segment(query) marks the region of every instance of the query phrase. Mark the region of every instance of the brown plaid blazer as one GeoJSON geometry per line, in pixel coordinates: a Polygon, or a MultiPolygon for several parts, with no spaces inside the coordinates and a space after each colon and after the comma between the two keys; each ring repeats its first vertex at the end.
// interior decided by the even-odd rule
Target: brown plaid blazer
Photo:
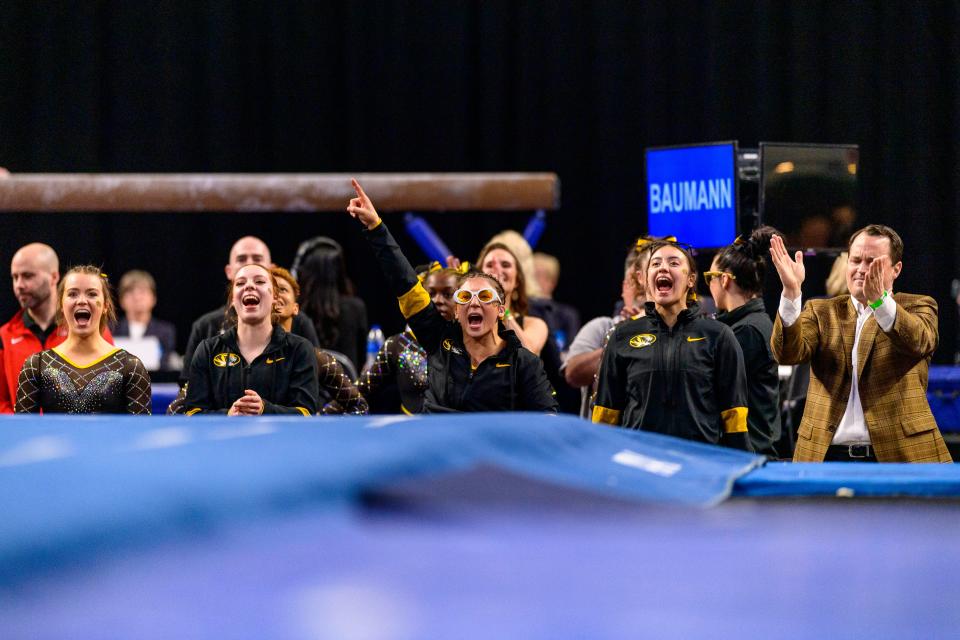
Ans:
{"type": "MultiPolygon", "coordinates": [[[[893,296],[897,306],[896,320],[889,334],[880,330],[875,317],[867,318],[858,347],[858,376],[860,397],[872,444],[880,462],[952,462],[926,398],[929,362],[938,342],[938,313],[936,301],[926,296],[898,293],[893,296]]],[[[810,361],[811,372],[807,398],[794,453],[794,462],[822,462],[846,408],[850,392],[852,360],[857,314],[849,295],[808,301],[795,324],[785,329],[778,314],[770,343],[779,364],[797,364],[810,361]]]]}

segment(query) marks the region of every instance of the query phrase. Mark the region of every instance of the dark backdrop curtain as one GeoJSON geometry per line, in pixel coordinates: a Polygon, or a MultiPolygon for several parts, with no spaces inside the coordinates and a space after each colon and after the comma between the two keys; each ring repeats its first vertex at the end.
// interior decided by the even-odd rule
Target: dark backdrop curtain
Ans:
{"type": "MultiPolygon", "coordinates": [[[[552,215],[540,248],[560,256],[564,268],[558,297],[579,305],[586,318],[608,312],[619,290],[622,260],[628,239],[644,231],[642,152],[644,146],[727,139],[752,147],[758,140],[859,143],[862,151],[860,219],[898,228],[906,244],[905,268],[897,288],[934,295],[941,304],[941,362],[955,352],[957,312],[948,290],[959,270],[957,213],[960,184],[960,8],[957,2],[477,2],[332,1],[328,2],[44,2],[9,0],[0,21],[0,164],[18,172],[553,170],[563,181],[563,208],[552,215]]],[[[154,272],[161,290],[157,314],[177,321],[184,341],[190,319],[219,304],[223,288],[222,266],[232,240],[249,232],[265,237],[278,263],[288,264],[300,239],[326,233],[346,243],[352,275],[371,306],[371,317],[396,330],[401,323],[352,221],[336,214],[10,215],[0,237],[0,263],[24,242],[43,239],[56,247],[65,263],[94,261],[116,276],[134,266],[154,272]]],[[[526,214],[434,214],[427,217],[456,252],[471,259],[488,236],[503,227],[523,228],[526,214]]],[[[0,291],[0,311],[5,318],[16,306],[11,294],[0,291]]],[[[415,263],[423,257],[403,238],[415,263]]]]}

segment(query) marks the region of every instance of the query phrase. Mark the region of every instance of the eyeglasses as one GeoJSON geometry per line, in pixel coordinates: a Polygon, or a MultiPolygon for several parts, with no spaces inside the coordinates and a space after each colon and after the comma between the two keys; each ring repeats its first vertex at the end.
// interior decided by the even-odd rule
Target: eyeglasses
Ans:
{"type": "Polygon", "coordinates": [[[707,285],[709,285],[714,277],[718,277],[722,275],[726,275],[732,279],[732,280],[736,280],[736,276],[732,273],[719,271],[707,271],[703,273],[704,279],[707,285]]]}
{"type": "Polygon", "coordinates": [[[482,304],[490,304],[495,301],[502,304],[502,301],[498,293],[492,288],[488,287],[475,291],[463,288],[458,289],[453,295],[454,300],[457,304],[464,305],[468,304],[472,301],[474,297],[482,304]]]}

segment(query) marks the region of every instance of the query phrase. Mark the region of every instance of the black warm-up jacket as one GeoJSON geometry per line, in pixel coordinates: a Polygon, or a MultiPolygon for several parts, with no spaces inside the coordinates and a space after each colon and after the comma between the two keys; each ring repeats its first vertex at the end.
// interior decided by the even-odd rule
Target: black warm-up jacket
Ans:
{"type": "Polygon", "coordinates": [[[313,345],[306,339],[286,332],[276,325],[266,350],[251,363],[246,363],[241,356],[237,341],[237,328],[230,328],[220,335],[209,338],[200,343],[190,363],[190,373],[185,404],[187,416],[199,413],[227,413],[231,405],[249,389],[256,391],[264,402],[264,414],[291,414],[314,415],[318,409],[318,386],[317,359],[313,345]]]}
{"type": "Polygon", "coordinates": [[[365,233],[391,289],[397,297],[402,312],[420,344],[428,353],[428,388],[425,395],[424,412],[530,411],[557,412],[557,401],[540,359],[522,346],[515,333],[500,325],[499,336],[507,343],[499,353],[482,361],[475,371],[471,369],[471,358],[464,345],[462,331],[458,323],[445,320],[430,300],[429,296],[385,225],[381,224],[365,233]]]}
{"type": "Polygon", "coordinates": [[[656,312],[653,303],[647,303],[645,316],[621,323],[615,328],[602,357],[593,421],[656,432],[687,439],[751,450],[747,434],[747,384],[742,352],[731,329],[718,321],[700,316],[699,307],[695,304],[681,312],[674,326],[668,327],[656,312]]]}
{"type": "Polygon", "coordinates": [[[717,313],[717,320],[731,327],[740,346],[743,354],[748,386],[748,424],[750,440],[755,451],[770,456],[777,456],[774,446],[781,436],[778,365],[773,356],[770,344],[773,324],[766,312],[762,298],[755,298],[733,311],[717,313]]]}

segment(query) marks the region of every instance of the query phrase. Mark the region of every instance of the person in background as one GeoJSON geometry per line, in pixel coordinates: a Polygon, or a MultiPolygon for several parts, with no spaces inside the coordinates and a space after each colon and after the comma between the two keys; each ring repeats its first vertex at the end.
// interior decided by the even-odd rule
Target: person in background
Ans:
{"type": "Polygon", "coordinates": [[[320,348],[336,351],[346,356],[358,372],[364,363],[368,328],[367,311],[364,302],[354,295],[354,287],[347,274],[343,250],[337,242],[327,237],[321,236],[302,242],[298,249],[291,268],[291,273],[301,285],[300,303],[302,312],[312,319],[320,348]]]}
{"type": "Polygon", "coordinates": [[[579,313],[573,306],[555,301],[553,295],[559,281],[560,265],[558,258],[545,253],[537,252],[533,254],[534,274],[542,295],[538,298],[531,299],[531,312],[545,320],[551,333],[555,336],[562,351],[567,351],[567,347],[580,328],[580,318],[579,313]]]}
{"type": "Polygon", "coordinates": [[[491,241],[484,246],[475,265],[483,272],[494,276],[502,285],[506,294],[503,324],[517,335],[524,347],[539,356],[548,338],[549,328],[543,319],[528,315],[529,303],[527,281],[533,274],[528,275],[521,267],[520,261],[512,249],[505,243],[491,241]]]}
{"type": "Polygon", "coordinates": [[[779,457],[774,446],[781,436],[778,365],[771,352],[770,342],[773,326],[764,306],[762,296],[766,266],[764,255],[769,253],[770,239],[777,231],[768,225],[755,230],[746,240],[738,239],[735,243],[720,250],[713,259],[710,270],[703,274],[718,311],[715,318],[732,329],[743,354],[748,384],[748,432],[754,451],[772,458],[779,457]]]}
{"type": "Polygon", "coordinates": [[[113,333],[116,338],[131,338],[139,340],[145,337],[154,337],[159,345],[159,356],[156,360],[157,367],[148,366],[148,370],[164,369],[163,370],[177,369],[176,338],[176,329],[172,323],[153,317],[153,310],[157,302],[155,279],[150,273],[140,270],[132,270],[125,273],[120,279],[118,289],[119,302],[124,314],[113,333]]]}
{"type": "MultiPolygon", "coordinates": [[[[512,229],[506,229],[492,236],[481,251],[481,254],[485,252],[487,246],[497,243],[506,245],[516,258],[520,270],[524,277],[524,292],[528,300],[542,297],[542,293],[535,277],[533,251],[530,245],[522,234],[512,229]]],[[[481,266],[477,263],[476,267],[481,266]]]]}
{"type": "MultiPolygon", "coordinates": [[[[390,388],[395,387],[399,397],[399,411],[409,415],[421,412],[427,387],[428,365],[428,356],[425,349],[417,342],[412,330],[408,326],[404,332],[389,337],[380,349],[373,364],[362,372],[358,384],[362,394],[372,403],[380,396],[388,395],[390,388]]],[[[455,321],[455,307],[453,295],[457,288],[456,282],[460,272],[451,268],[441,268],[439,263],[435,262],[419,272],[418,276],[440,315],[447,321],[455,321]]]]}
{"type": "Polygon", "coordinates": [[[846,277],[846,273],[848,257],[848,252],[844,251],[838,255],[833,264],[825,283],[826,297],[833,297],[841,295],[847,292],[846,277]]]}
{"type": "MultiPolygon", "coordinates": [[[[320,348],[316,348],[319,389],[319,397],[322,404],[320,413],[327,415],[339,414],[366,415],[369,411],[367,402],[354,383],[345,373],[344,369],[335,357],[320,348]]],[[[276,307],[279,315],[279,324],[287,333],[291,330],[293,319],[299,312],[298,300],[300,293],[299,284],[288,270],[275,266],[271,270],[277,285],[276,307]]]]}
{"type": "Polygon", "coordinates": [[[645,316],[617,324],[602,357],[597,395],[592,418],[596,422],[655,432],[686,439],[748,450],[752,448],[747,433],[747,382],[742,353],[731,329],[718,321],[702,316],[695,299],[697,273],[695,262],[687,249],[673,242],[655,242],[650,245],[645,284],[648,298],[645,316]]]}
{"type": "Polygon", "coordinates": [[[279,315],[276,311],[278,285],[268,266],[257,263],[244,265],[235,272],[230,291],[229,305],[236,309],[237,324],[220,334],[205,339],[197,348],[191,363],[185,403],[186,414],[225,414],[229,416],[254,416],[264,414],[288,414],[310,416],[318,411],[317,359],[313,345],[306,339],[285,331],[277,323],[279,315]]]}
{"type": "Polygon", "coordinates": [[[903,270],[903,241],[890,226],[871,224],[853,233],[848,242],[846,281],[849,294],[827,299],[812,299],[802,308],[801,292],[806,273],[801,250],[790,256],[781,237],[771,239],[771,257],[784,288],[770,343],[775,357],[780,364],[810,363],[810,379],[803,417],[799,426],[794,462],[846,461],[865,462],[953,462],[927,401],[926,392],[930,360],[938,344],[937,302],[928,296],[893,292],[893,284],[903,270]]]}
{"type": "MultiPolygon", "coordinates": [[[[193,354],[199,343],[210,337],[222,334],[228,328],[236,324],[236,311],[229,302],[203,315],[193,322],[184,355],[180,378],[181,387],[186,384],[190,374],[190,364],[193,354]]],[[[235,242],[230,250],[227,264],[223,269],[229,283],[232,283],[237,271],[247,264],[259,264],[269,268],[272,264],[270,250],[262,240],[253,236],[244,236],[235,242]]],[[[292,333],[304,337],[315,346],[319,346],[312,320],[302,313],[294,317],[292,333]]]]}
{"type": "Polygon", "coordinates": [[[624,275],[621,286],[621,304],[619,311],[615,309],[613,316],[602,316],[592,319],[581,328],[574,338],[569,348],[567,357],[561,369],[568,385],[581,388],[580,416],[589,420],[592,414],[591,399],[594,384],[608,336],[615,325],[625,320],[644,314],[644,306],[646,299],[645,279],[646,265],[649,253],[644,249],[649,247],[650,240],[645,237],[637,240],[628,252],[624,265],[624,275]]]}
{"type": "MultiPolygon", "coordinates": [[[[19,375],[25,361],[30,355],[61,344],[67,338],[67,328],[56,324],[57,304],[57,286],[60,279],[58,255],[50,246],[40,243],[30,243],[17,250],[11,261],[11,275],[13,290],[21,308],[11,319],[0,328],[0,408],[0,413],[13,413],[19,375]]],[[[112,342],[112,336],[108,327],[104,327],[103,334],[107,342],[112,342]]]]}
{"type": "Polygon", "coordinates": [[[356,197],[350,200],[346,211],[364,225],[366,237],[405,317],[428,355],[428,386],[423,407],[426,412],[531,411],[556,413],[557,404],[540,359],[524,347],[514,332],[504,327],[500,320],[505,310],[505,290],[494,275],[472,270],[458,278],[458,288],[454,294],[457,322],[449,322],[440,313],[358,182],[353,180],[356,197]]]}
{"type": "Polygon", "coordinates": [[[533,262],[532,253],[526,241],[520,234],[513,231],[503,231],[485,245],[476,264],[481,271],[493,275],[502,283],[506,293],[503,325],[517,335],[524,347],[540,357],[561,411],[576,414],[579,400],[575,390],[566,385],[560,370],[563,360],[558,342],[543,319],[531,313],[530,291],[539,292],[539,286],[529,286],[534,280],[532,268],[533,262]],[[529,264],[529,270],[523,266],[529,264]]]}
{"type": "Polygon", "coordinates": [[[149,375],[139,359],[123,349],[115,347],[102,336],[109,321],[116,319],[108,278],[95,265],[72,267],[59,283],[56,299],[56,324],[65,328],[67,333],[63,343],[27,357],[19,376],[15,407],[15,413],[60,413],[83,414],[104,413],[151,414],[151,385],[149,375]]]}

